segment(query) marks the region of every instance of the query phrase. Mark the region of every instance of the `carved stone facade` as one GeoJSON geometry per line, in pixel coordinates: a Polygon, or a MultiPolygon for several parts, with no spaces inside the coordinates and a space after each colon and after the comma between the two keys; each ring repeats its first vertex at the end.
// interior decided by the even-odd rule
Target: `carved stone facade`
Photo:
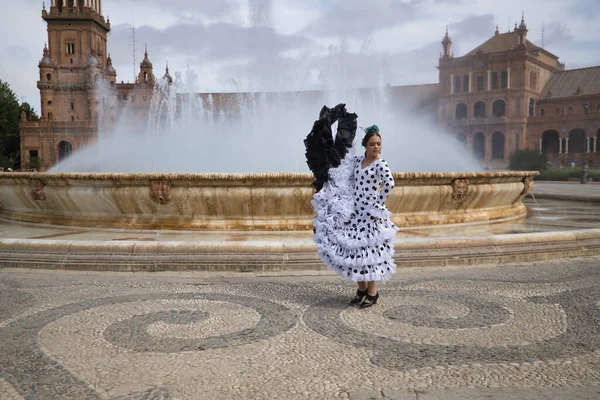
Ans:
{"type": "Polygon", "coordinates": [[[107,34],[110,30],[110,23],[102,14],[102,0],[52,0],[50,10],[42,9],[42,18],[47,22],[48,40],[43,52],[43,56],[38,65],[40,73],[37,85],[40,91],[41,109],[39,122],[22,121],[20,129],[21,141],[21,169],[37,168],[43,172],[72,153],[84,147],[97,138],[100,120],[109,131],[123,105],[130,105],[134,113],[145,114],[149,108],[154,85],[154,76],[147,52],[140,66],[140,75],[135,83],[117,83],[117,74],[108,51],[107,34]]]}
{"type": "Polygon", "coordinates": [[[575,70],[565,70],[565,66],[555,55],[527,40],[528,30],[523,17],[519,26],[506,33],[500,33],[497,28],[494,36],[462,57],[454,58],[450,50],[452,42],[447,32],[442,42],[444,52],[439,62],[440,92],[438,107],[438,120],[441,127],[449,131],[489,168],[506,168],[511,153],[518,149],[534,149],[548,153],[550,161],[554,166],[580,165],[585,161],[589,167],[598,167],[600,160],[600,73],[600,66],[575,70]]]}
{"type": "Polygon", "coordinates": [[[151,180],[149,183],[149,193],[150,197],[154,203],[162,205],[168,204],[171,200],[171,182],[167,180],[151,180]]]}

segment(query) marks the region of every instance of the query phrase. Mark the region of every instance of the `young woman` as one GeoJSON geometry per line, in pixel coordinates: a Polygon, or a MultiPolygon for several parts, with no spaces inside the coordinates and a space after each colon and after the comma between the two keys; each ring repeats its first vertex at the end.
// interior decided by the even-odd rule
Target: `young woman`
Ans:
{"type": "MultiPolygon", "coordinates": [[[[351,281],[358,284],[356,296],[351,300],[351,304],[358,304],[362,309],[376,304],[379,297],[376,286],[376,281],[388,281],[397,268],[392,257],[394,253],[392,241],[398,228],[390,221],[390,213],[386,208],[384,203],[394,186],[392,174],[386,162],[380,158],[382,143],[378,127],[374,125],[365,130],[366,134],[362,141],[365,151],[364,156],[354,157],[351,149],[338,164],[328,168],[327,177],[321,179],[322,185],[316,192],[312,202],[317,215],[314,220],[315,232],[314,240],[317,245],[320,258],[328,268],[344,276],[351,281]]],[[[342,117],[338,125],[337,143],[340,134],[340,126],[346,126],[342,117]]],[[[305,142],[307,149],[307,159],[311,147],[305,142]]],[[[315,133],[316,122],[309,137],[315,133]]],[[[315,169],[311,167],[316,176],[315,169]]]]}

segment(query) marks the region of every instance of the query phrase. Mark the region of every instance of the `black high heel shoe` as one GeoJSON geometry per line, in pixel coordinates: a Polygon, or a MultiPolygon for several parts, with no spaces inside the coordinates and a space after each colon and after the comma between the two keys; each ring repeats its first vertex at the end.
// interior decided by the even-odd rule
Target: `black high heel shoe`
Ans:
{"type": "Polygon", "coordinates": [[[379,296],[378,292],[373,296],[372,296],[367,293],[364,300],[361,302],[360,307],[361,308],[365,308],[370,307],[377,303],[379,296]]]}
{"type": "Polygon", "coordinates": [[[356,296],[349,302],[352,304],[357,304],[362,302],[364,297],[367,296],[367,290],[362,291],[359,289],[357,289],[356,296]]]}

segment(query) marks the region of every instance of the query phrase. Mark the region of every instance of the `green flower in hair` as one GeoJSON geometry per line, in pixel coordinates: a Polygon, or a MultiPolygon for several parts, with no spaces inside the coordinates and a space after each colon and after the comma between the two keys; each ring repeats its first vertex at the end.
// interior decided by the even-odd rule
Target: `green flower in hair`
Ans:
{"type": "Polygon", "coordinates": [[[365,129],[366,134],[370,134],[374,132],[379,132],[379,127],[377,125],[373,125],[368,127],[365,129]]]}

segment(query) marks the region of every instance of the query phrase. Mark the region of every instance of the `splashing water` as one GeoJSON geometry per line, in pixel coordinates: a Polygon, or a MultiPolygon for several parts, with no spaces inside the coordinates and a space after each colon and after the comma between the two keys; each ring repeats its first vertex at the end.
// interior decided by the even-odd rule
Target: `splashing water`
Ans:
{"type": "MultiPolygon", "coordinates": [[[[346,102],[348,111],[357,113],[362,126],[377,124],[382,131],[382,155],[395,172],[456,172],[481,170],[481,166],[457,140],[442,131],[433,121],[436,108],[424,112],[416,102],[421,93],[417,87],[392,88],[384,84],[388,66],[385,54],[378,53],[372,42],[366,42],[361,53],[365,62],[360,68],[342,40],[339,46],[330,46],[329,53],[319,65],[299,64],[293,73],[299,78],[292,84],[294,91],[264,91],[289,81],[290,72],[281,67],[276,72],[272,70],[279,56],[276,49],[250,61],[246,88],[258,87],[256,92],[198,94],[198,76],[190,68],[184,74],[176,73],[172,86],[164,78],[156,83],[146,126],[135,120],[127,108],[123,111],[114,129],[109,132],[101,130],[96,143],[77,152],[53,168],[50,172],[203,172],[216,173],[309,172],[305,162],[303,141],[323,105],[333,106],[346,102]],[[316,86],[307,84],[307,77],[316,72],[318,76],[318,90],[307,90],[316,86]],[[371,89],[356,89],[356,76],[371,89]]],[[[271,1],[267,0],[251,0],[249,9],[251,25],[259,29],[269,29],[271,1]]],[[[358,130],[355,145],[359,147],[364,132],[358,130]]]]}

